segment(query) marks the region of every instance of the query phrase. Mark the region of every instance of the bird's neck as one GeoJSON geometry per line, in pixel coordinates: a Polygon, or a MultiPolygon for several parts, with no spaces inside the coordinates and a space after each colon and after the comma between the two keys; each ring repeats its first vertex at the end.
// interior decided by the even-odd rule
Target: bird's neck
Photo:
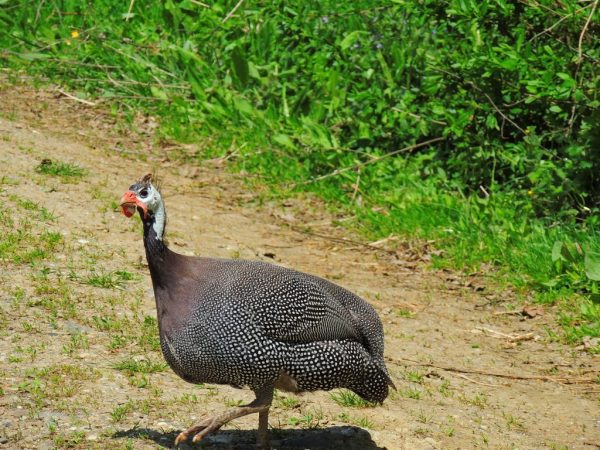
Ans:
{"type": "Polygon", "coordinates": [[[159,201],[158,205],[151,218],[152,222],[152,228],[154,232],[154,239],[162,242],[165,229],[166,219],[166,213],[163,201],[159,201]]]}
{"type": "Polygon", "coordinates": [[[144,229],[144,245],[146,252],[146,256],[152,279],[154,284],[162,284],[161,271],[166,259],[170,252],[163,240],[166,220],[165,206],[161,204],[153,214],[147,218],[142,218],[144,229]]]}

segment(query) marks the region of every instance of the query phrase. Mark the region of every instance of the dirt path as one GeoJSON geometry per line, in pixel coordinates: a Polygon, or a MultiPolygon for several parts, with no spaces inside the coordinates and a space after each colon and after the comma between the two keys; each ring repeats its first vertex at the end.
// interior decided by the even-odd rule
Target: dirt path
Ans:
{"type": "MultiPolygon", "coordinates": [[[[192,386],[181,380],[163,365],[156,343],[155,314],[138,221],[127,221],[115,209],[117,200],[133,180],[152,167],[160,167],[169,216],[168,236],[174,250],[188,254],[264,259],[326,277],[362,295],[376,307],[385,323],[387,363],[398,388],[380,408],[341,406],[326,392],[300,396],[280,395],[269,419],[276,448],[415,449],[518,448],[600,449],[600,384],[585,382],[600,375],[600,358],[550,341],[546,329],[552,327],[549,310],[532,318],[504,313],[516,300],[475,278],[425,271],[411,254],[378,250],[349,242],[347,233],[335,226],[318,202],[308,199],[255,207],[238,178],[225,172],[217,160],[195,168],[180,163],[182,151],[192,155],[194,147],[165,146],[150,152],[152,121],[140,119],[136,133],[122,131],[105,112],[51,94],[0,84],[0,415],[0,448],[170,448],[176,433],[204,415],[252,398],[251,393],[221,386],[192,386]],[[88,175],[72,177],[49,176],[35,170],[44,158],[84,167],[88,175]]],[[[202,448],[248,448],[253,441],[258,418],[252,416],[235,421],[221,433],[206,440],[202,448]]]]}

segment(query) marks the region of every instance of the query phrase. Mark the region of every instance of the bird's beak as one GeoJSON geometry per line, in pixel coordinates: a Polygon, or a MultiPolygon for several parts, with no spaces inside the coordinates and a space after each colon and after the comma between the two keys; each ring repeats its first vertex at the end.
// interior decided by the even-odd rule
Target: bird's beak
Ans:
{"type": "Polygon", "coordinates": [[[141,208],[143,212],[145,220],[148,216],[147,206],[143,203],[137,199],[136,195],[129,189],[122,197],[120,206],[123,214],[128,218],[134,215],[137,207],[141,208]]]}

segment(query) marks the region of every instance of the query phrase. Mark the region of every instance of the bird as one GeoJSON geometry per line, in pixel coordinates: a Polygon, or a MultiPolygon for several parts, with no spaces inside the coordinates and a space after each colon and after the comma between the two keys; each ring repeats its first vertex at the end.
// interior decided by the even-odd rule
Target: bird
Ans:
{"type": "Polygon", "coordinates": [[[219,384],[251,389],[257,398],[248,404],[208,418],[180,433],[175,442],[176,446],[192,437],[194,444],[232,420],[250,414],[259,413],[257,443],[260,448],[269,448],[268,417],[275,389],[296,393],[337,388],[347,388],[369,402],[381,404],[395,387],[384,362],[384,339],[382,323],[374,308],[363,299],[342,287],[323,278],[262,261],[203,257],[182,255],[170,250],[165,241],[166,211],[159,183],[152,174],[146,174],[131,185],[121,198],[120,209],[127,218],[139,213],[143,226],[143,240],[155,299],[161,349],[166,362],[177,375],[187,382],[219,384]]]}

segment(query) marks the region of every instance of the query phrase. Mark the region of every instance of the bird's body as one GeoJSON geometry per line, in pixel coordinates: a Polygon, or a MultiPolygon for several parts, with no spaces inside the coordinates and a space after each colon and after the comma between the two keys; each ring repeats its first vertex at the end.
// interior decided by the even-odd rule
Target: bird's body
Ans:
{"type": "MultiPolygon", "coordinates": [[[[183,379],[196,383],[228,384],[238,387],[248,386],[257,394],[257,399],[245,413],[259,412],[266,432],[266,421],[274,387],[290,391],[310,391],[346,387],[371,402],[384,402],[391,384],[383,359],[383,329],[375,310],[364,300],[345,289],[322,278],[263,262],[182,256],[169,250],[162,240],[165,213],[161,197],[156,190],[159,211],[147,211],[148,204],[135,202],[144,223],[144,242],[155,294],[162,351],[170,367],[183,379]],[[157,217],[162,217],[162,223],[157,223],[157,217]]],[[[126,196],[133,192],[123,203],[124,214],[131,215],[136,193],[153,188],[149,182],[141,181],[131,187],[126,196]]]]}

